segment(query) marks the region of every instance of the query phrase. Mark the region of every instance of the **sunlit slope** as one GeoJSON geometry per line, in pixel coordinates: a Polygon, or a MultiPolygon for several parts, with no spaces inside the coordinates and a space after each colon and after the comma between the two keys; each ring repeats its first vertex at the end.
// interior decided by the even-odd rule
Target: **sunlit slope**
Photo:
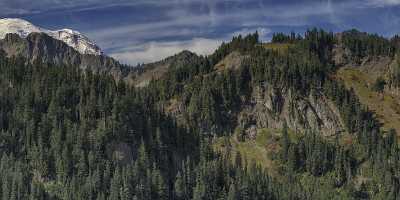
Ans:
{"type": "Polygon", "coordinates": [[[384,130],[388,130],[394,128],[400,134],[400,99],[396,98],[392,94],[385,91],[381,94],[373,90],[373,86],[375,79],[367,73],[356,68],[345,67],[338,70],[337,75],[341,80],[343,80],[347,88],[353,88],[355,92],[358,96],[362,104],[366,105],[370,110],[374,111],[377,118],[383,125],[384,130]]]}

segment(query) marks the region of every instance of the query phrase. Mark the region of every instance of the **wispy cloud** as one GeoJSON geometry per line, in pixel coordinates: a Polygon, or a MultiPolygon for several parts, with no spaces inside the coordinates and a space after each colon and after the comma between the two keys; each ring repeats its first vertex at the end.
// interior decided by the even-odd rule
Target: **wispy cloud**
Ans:
{"type": "Polygon", "coordinates": [[[82,7],[96,7],[99,5],[104,5],[129,2],[126,0],[113,0],[105,4],[100,4],[104,1],[94,0],[70,0],[66,1],[56,0],[42,0],[38,1],[24,0],[15,0],[11,1],[5,0],[1,0],[0,3],[1,6],[0,9],[2,15],[10,15],[27,14],[32,13],[30,14],[35,14],[55,9],[66,9],[82,7]]]}
{"type": "Polygon", "coordinates": [[[134,36],[144,36],[140,33],[147,33],[151,32],[159,34],[164,34],[165,36],[164,30],[184,26],[200,26],[204,23],[209,22],[208,16],[204,15],[195,16],[183,17],[167,20],[156,22],[152,22],[140,24],[131,24],[123,25],[119,26],[109,27],[88,33],[94,36],[94,37],[107,39],[107,37],[112,36],[118,37],[119,36],[125,36],[131,34],[140,34],[134,36]],[[160,29],[164,31],[158,32],[154,31],[160,31],[160,29]]]}
{"type": "Polygon", "coordinates": [[[400,0],[368,0],[366,5],[368,6],[379,7],[396,6],[400,5],[400,0]]]}
{"type": "Polygon", "coordinates": [[[179,36],[182,37],[192,35],[192,37],[202,37],[217,31],[219,35],[226,34],[224,31],[228,31],[231,33],[240,29],[245,33],[254,32],[258,27],[260,33],[265,34],[271,31],[266,26],[301,26],[310,24],[308,17],[316,15],[327,15],[332,13],[332,7],[328,8],[324,3],[312,3],[312,5],[308,4],[302,5],[273,5],[264,9],[257,7],[252,7],[244,9],[238,8],[234,6],[230,7],[215,8],[219,6],[206,4],[206,9],[199,11],[193,8],[169,7],[167,9],[159,11],[159,15],[168,17],[161,18],[156,22],[151,22],[135,23],[134,21],[126,24],[119,24],[112,26],[94,30],[87,32],[89,35],[99,41],[105,41],[104,45],[108,48],[115,48],[116,43],[115,38],[124,38],[125,42],[128,36],[131,43],[136,43],[145,40],[158,38],[179,36]]]}

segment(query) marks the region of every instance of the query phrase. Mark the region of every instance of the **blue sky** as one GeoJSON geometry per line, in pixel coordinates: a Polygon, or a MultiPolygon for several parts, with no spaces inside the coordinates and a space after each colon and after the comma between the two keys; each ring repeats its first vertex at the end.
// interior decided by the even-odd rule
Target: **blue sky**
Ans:
{"type": "Polygon", "coordinates": [[[19,17],[30,21],[36,25],[51,29],[70,28],[80,31],[96,42],[107,54],[116,58],[122,62],[132,64],[156,61],[186,49],[202,54],[209,54],[223,41],[229,40],[233,35],[244,34],[258,30],[261,35],[262,40],[266,41],[270,39],[273,32],[287,32],[294,31],[302,33],[309,27],[319,27],[336,32],[354,28],[383,35],[387,37],[400,33],[400,0],[267,0],[0,0],[0,17],[19,17]]]}

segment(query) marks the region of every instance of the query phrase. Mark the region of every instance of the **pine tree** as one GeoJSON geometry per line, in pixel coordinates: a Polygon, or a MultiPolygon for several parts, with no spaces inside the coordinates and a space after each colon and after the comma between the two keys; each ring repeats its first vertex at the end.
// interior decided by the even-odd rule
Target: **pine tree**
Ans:
{"type": "Polygon", "coordinates": [[[80,150],[79,158],[76,168],[77,168],[77,172],[79,177],[85,177],[87,176],[89,172],[88,173],[88,169],[85,153],[83,150],[80,150]]]}
{"type": "Polygon", "coordinates": [[[182,176],[180,170],[177,174],[174,185],[174,191],[175,197],[177,200],[181,200],[185,199],[185,185],[184,178],[182,176]]]}
{"type": "Polygon", "coordinates": [[[120,174],[119,169],[115,169],[113,177],[111,181],[110,188],[110,194],[108,199],[111,200],[121,200],[120,191],[122,187],[121,182],[121,178],[120,174]]]}
{"type": "Polygon", "coordinates": [[[229,187],[229,190],[227,200],[238,200],[238,196],[236,188],[234,184],[232,182],[229,187]]]}
{"type": "Polygon", "coordinates": [[[288,131],[288,127],[286,121],[285,121],[283,125],[281,141],[282,149],[282,155],[281,155],[283,160],[287,162],[289,150],[290,145],[290,141],[288,131]]]}
{"type": "Polygon", "coordinates": [[[289,171],[294,172],[298,169],[298,157],[299,159],[298,155],[297,150],[295,146],[291,145],[288,151],[287,164],[287,168],[288,166],[289,171]]]}
{"type": "Polygon", "coordinates": [[[206,196],[206,191],[205,186],[206,188],[205,182],[204,182],[202,177],[200,176],[198,176],[196,181],[196,185],[193,192],[193,200],[204,200],[206,196]]]}

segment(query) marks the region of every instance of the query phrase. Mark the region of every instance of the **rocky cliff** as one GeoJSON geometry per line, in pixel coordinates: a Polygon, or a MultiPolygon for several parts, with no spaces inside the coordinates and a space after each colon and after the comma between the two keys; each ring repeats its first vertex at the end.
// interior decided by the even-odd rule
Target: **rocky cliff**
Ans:
{"type": "Polygon", "coordinates": [[[252,104],[245,106],[244,108],[239,114],[238,118],[239,126],[244,129],[248,129],[255,126],[257,129],[264,128],[281,129],[286,121],[289,128],[294,131],[303,132],[308,129],[319,131],[326,136],[331,136],[344,131],[344,126],[340,118],[340,114],[338,110],[330,100],[320,91],[313,91],[307,96],[301,96],[297,95],[292,91],[287,89],[266,87],[258,87],[253,91],[252,100],[252,104]]]}

